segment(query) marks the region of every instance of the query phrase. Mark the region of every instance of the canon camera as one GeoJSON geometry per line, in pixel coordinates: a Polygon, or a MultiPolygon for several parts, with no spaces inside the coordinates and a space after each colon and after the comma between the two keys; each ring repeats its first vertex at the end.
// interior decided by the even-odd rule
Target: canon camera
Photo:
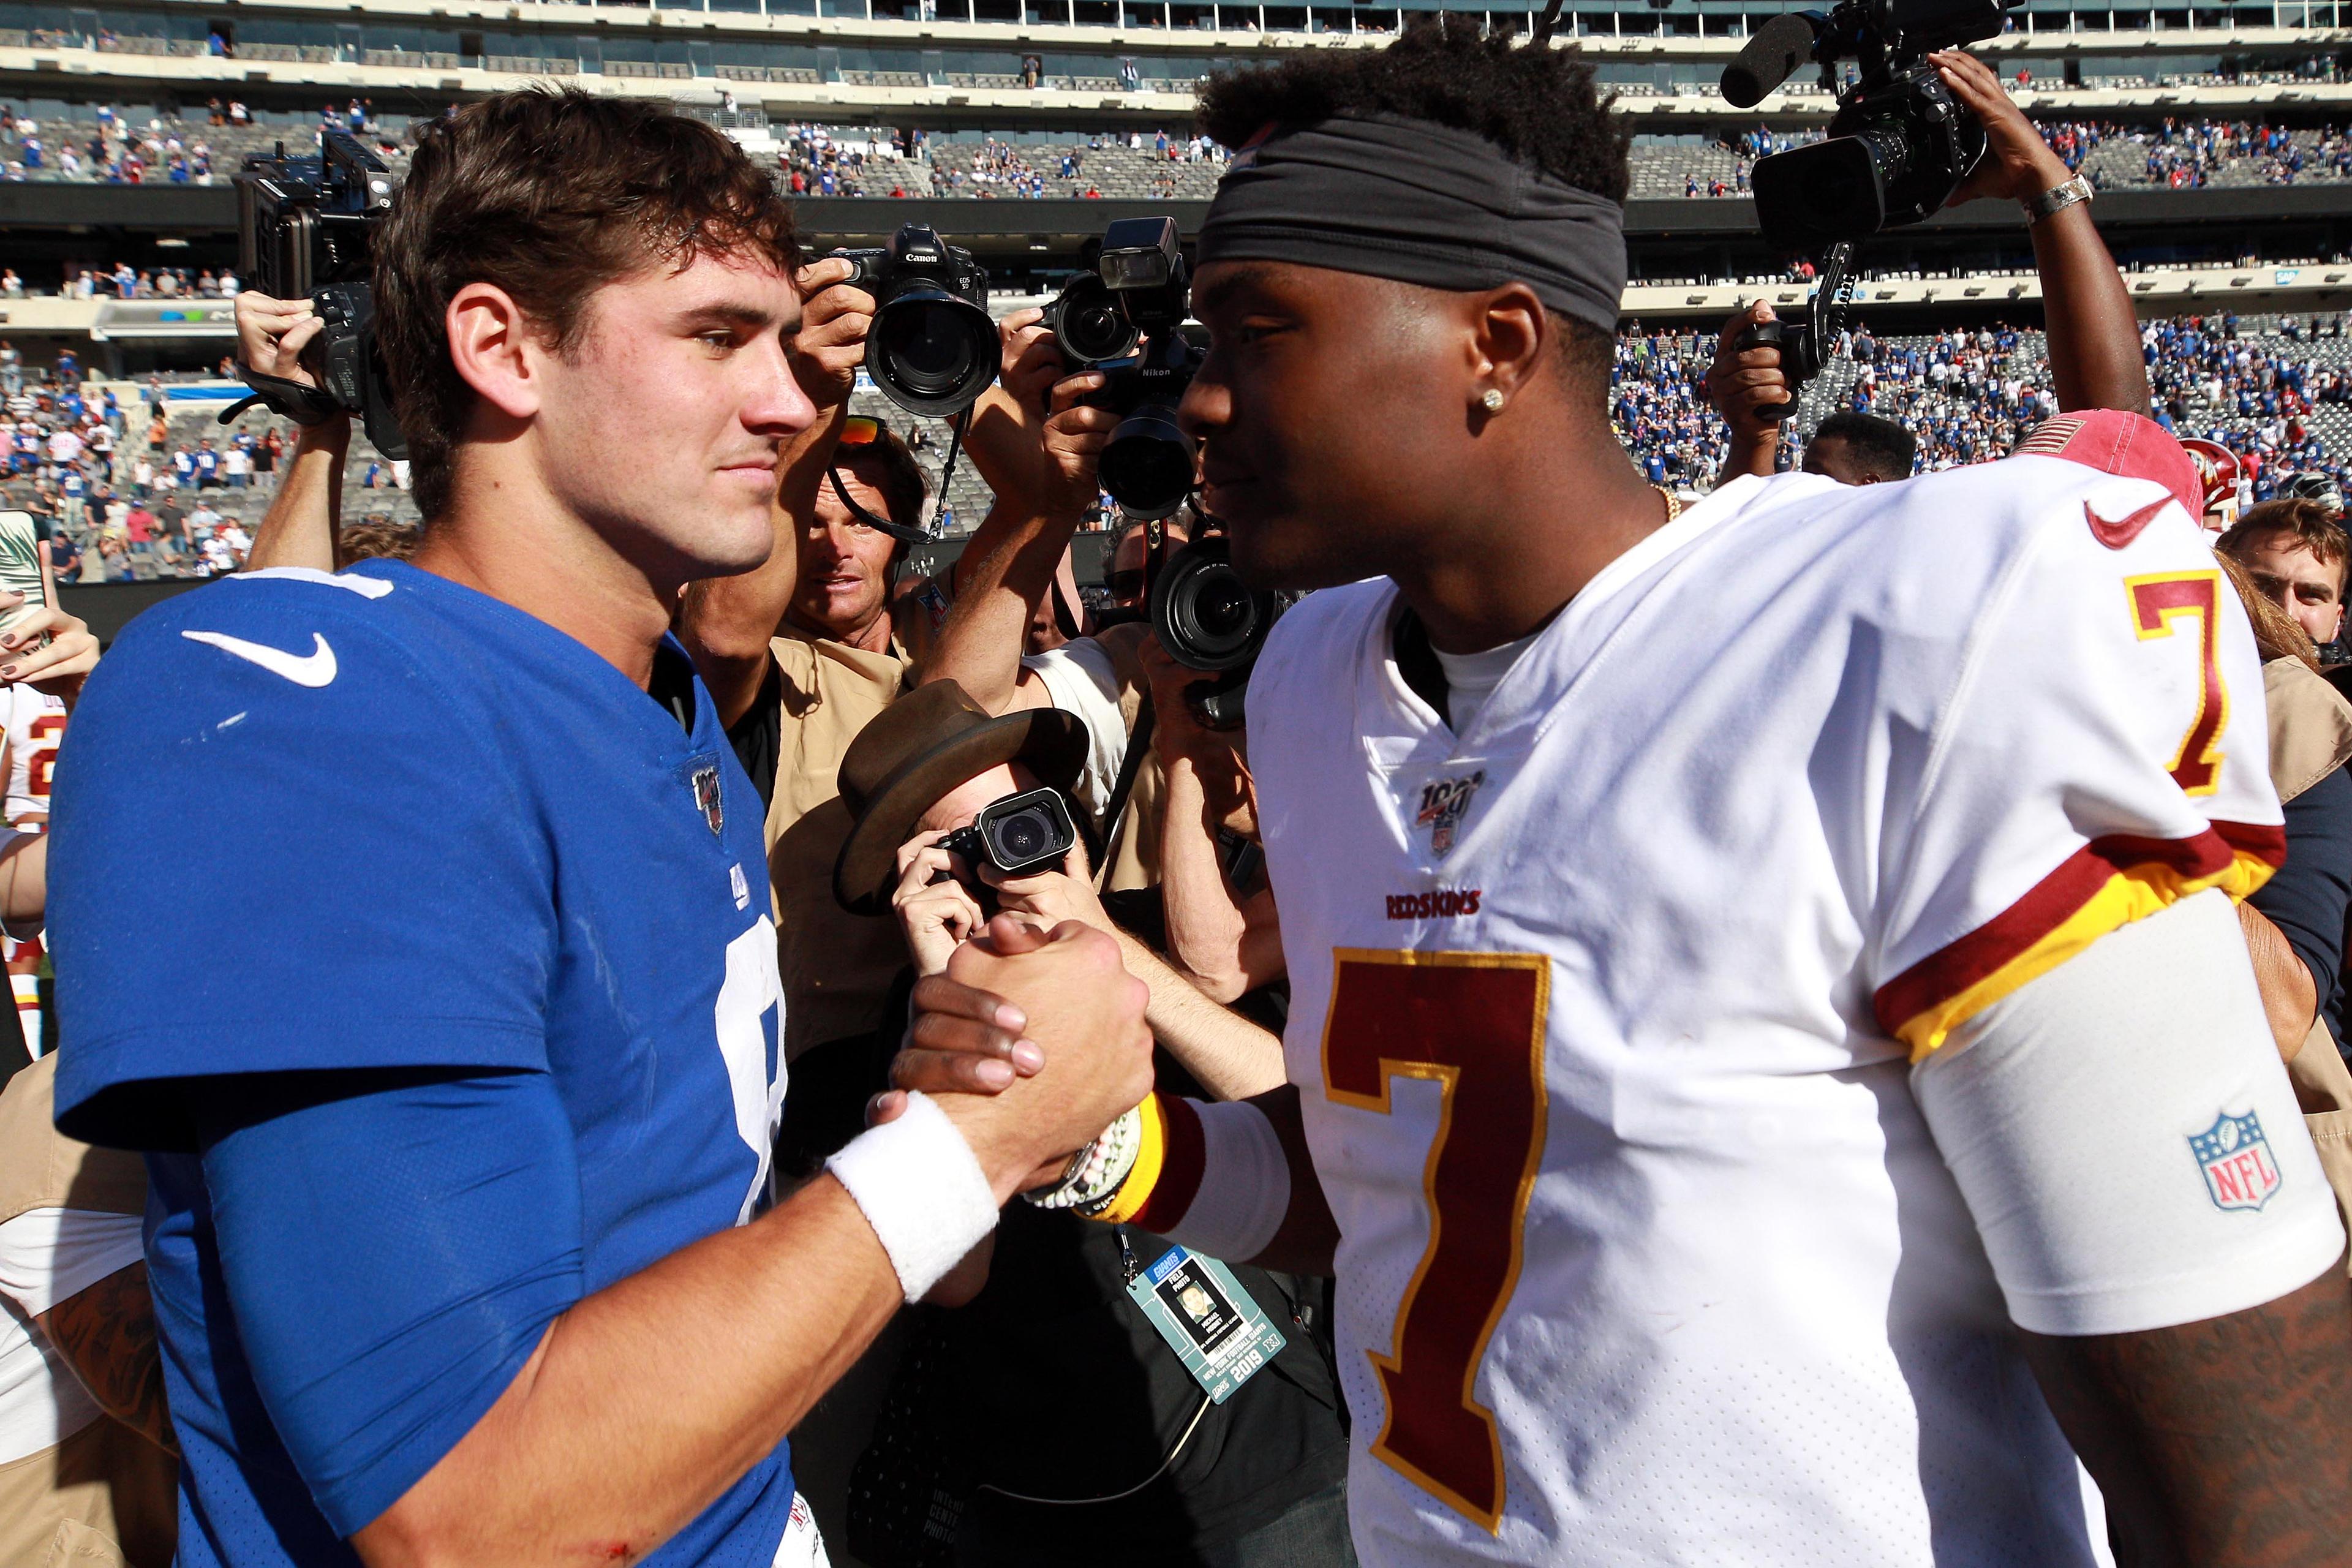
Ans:
{"type": "Polygon", "coordinates": [[[882,393],[899,406],[922,416],[948,416],[971,406],[998,374],[998,331],[987,310],[987,276],[967,250],[948,245],[928,226],[911,222],[902,226],[885,248],[836,250],[828,254],[853,263],[847,284],[873,295],[877,307],[866,345],[865,368],[882,393]]]}
{"type": "Polygon", "coordinates": [[[391,208],[394,188],[387,167],[347,133],[323,131],[320,156],[289,157],[281,142],[274,154],[249,154],[233,179],[238,200],[241,274],[257,293],[284,300],[309,300],[323,325],[306,358],[320,384],[315,388],[244,370],[256,395],[221,416],[225,424],[257,400],[299,423],[312,424],[339,413],[359,417],[377,450],[395,459],[407,456],[375,342],[371,275],[373,235],[391,208]]]}

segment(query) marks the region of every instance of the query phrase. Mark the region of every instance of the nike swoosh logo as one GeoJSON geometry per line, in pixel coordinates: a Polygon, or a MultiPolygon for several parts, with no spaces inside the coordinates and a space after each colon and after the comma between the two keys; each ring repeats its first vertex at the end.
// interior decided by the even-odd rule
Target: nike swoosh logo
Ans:
{"type": "Polygon", "coordinates": [[[306,688],[320,689],[334,681],[338,672],[335,654],[322,635],[314,632],[315,651],[304,656],[216,632],[183,630],[183,637],[212,646],[306,688]]]}
{"type": "Polygon", "coordinates": [[[2099,515],[2086,500],[2084,504],[2085,520],[2095,540],[2106,548],[2119,551],[2127,547],[2170,501],[2170,497],[2159,499],[2119,520],[2111,521],[2099,515]]]}

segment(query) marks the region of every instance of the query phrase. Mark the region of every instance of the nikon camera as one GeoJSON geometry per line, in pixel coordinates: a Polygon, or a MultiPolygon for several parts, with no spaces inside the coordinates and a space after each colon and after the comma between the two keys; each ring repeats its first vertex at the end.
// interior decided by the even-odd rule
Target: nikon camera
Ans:
{"type": "Polygon", "coordinates": [[[289,157],[281,142],[274,154],[250,154],[233,181],[238,198],[241,276],[259,293],[281,300],[309,299],[324,323],[313,347],[320,387],[314,391],[286,382],[255,384],[257,399],[305,424],[338,412],[359,416],[373,445],[395,460],[407,456],[374,341],[371,245],[377,226],[389,214],[394,194],[390,171],[347,132],[325,131],[319,157],[289,157]]]}
{"type": "Polygon", "coordinates": [[[1176,409],[1206,354],[1181,328],[1189,309],[1189,279],[1173,217],[1118,219],[1106,231],[1096,272],[1076,278],[1045,311],[1066,364],[1072,370],[1090,368],[1104,372],[1108,384],[1084,400],[1123,416],[1099,459],[1101,486],[1131,518],[1160,519],[1178,511],[1193,489],[1195,446],[1176,423],[1176,409]]]}
{"type": "Polygon", "coordinates": [[[1884,229],[1922,221],[1941,208],[1983,157],[1987,142],[1981,126],[1950,92],[1926,55],[1999,37],[2018,0],[1842,0],[1829,13],[1798,12],[1777,18],[1757,32],[1720,79],[1722,94],[1736,107],[1750,109],[1808,61],[1820,65],[1823,88],[1836,92],[1839,106],[1825,140],[1760,158],[1749,176],[1762,237],[1783,255],[1815,255],[1840,240],[1859,240],[1884,229]],[[1857,65],[1856,79],[1840,88],[1837,62],[1851,59],[1857,65]]]}
{"type": "Polygon", "coordinates": [[[919,416],[943,417],[970,407],[996,377],[999,357],[998,331],[987,310],[987,277],[968,250],[946,245],[929,226],[908,222],[883,249],[840,249],[828,254],[849,260],[855,268],[847,283],[874,296],[877,305],[866,342],[865,366],[879,389],[898,405],[919,416]]]}

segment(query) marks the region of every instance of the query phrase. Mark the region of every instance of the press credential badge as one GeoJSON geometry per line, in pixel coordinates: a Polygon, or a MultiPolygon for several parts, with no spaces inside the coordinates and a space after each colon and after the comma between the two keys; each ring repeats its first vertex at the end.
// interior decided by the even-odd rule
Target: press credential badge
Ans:
{"type": "Polygon", "coordinates": [[[1129,1283],[1128,1291],[1209,1396],[1220,1405],[1283,1349],[1287,1342],[1223,1263],[1175,1246],[1129,1283]]]}

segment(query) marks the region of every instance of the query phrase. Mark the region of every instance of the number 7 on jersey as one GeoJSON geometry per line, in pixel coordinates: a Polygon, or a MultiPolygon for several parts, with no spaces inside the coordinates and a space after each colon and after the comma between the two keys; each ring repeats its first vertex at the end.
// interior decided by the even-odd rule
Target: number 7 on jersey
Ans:
{"type": "Polygon", "coordinates": [[[1328,1098],[1386,1116],[1394,1078],[1431,1079],[1441,1087],[1439,1127],[1423,1167],[1430,1239],[1400,1300],[1389,1351],[1369,1352],[1383,1392],[1385,1420],[1370,1453],[1492,1532],[1498,1528],[1506,1497],[1498,1424],[1475,1393],[1479,1364],[1521,1268],[1524,1216],[1545,1141],[1544,1051],[1549,987],[1548,960],[1541,955],[1339,949],[1322,1050],[1328,1098]]]}

